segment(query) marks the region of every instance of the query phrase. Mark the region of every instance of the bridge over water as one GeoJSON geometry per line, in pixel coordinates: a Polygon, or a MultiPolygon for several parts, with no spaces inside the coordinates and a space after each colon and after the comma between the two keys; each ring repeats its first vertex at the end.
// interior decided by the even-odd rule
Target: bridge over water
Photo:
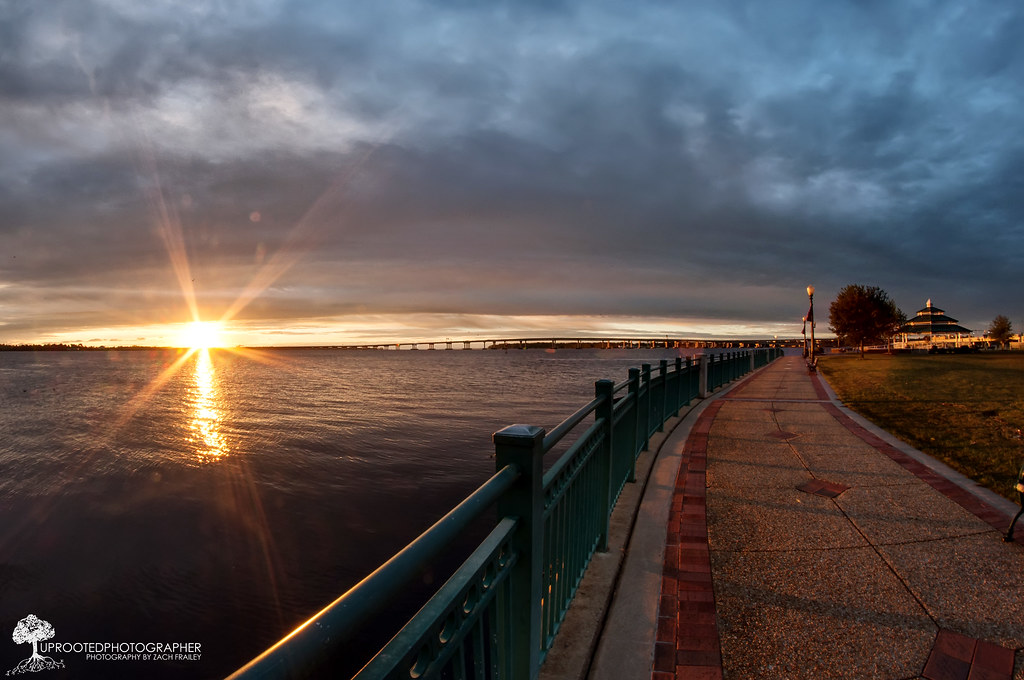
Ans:
{"type": "Polygon", "coordinates": [[[434,350],[438,349],[453,350],[490,349],[563,348],[629,349],[634,348],[718,348],[731,349],[800,346],[801,339],[707,339],[660,337],[549,337],[453,339],[383,343],[342,344],[316,347],[327,349],[358,350],[434,350]]]}

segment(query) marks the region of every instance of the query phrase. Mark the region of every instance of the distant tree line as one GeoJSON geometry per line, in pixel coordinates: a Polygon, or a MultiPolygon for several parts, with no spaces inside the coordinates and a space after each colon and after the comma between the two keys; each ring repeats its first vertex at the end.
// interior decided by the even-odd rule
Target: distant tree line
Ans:
{"type": "Polygon", "coordinates": [[[116,350],[133,351],[167,349],[167,348],[148,346],[89,346],[81,344],[51,343],[44,344],[0,344],[0,352],[7,351],[103,351],[116,350]]]}
{"type": "Polygon", "coordinates": [[[92,347],[88,347],[80,344],[48,343],[46,344],[18,344],[14,345],[8,344],[0,344],[0,351],[81,351],[95,349],[92,347]]]}

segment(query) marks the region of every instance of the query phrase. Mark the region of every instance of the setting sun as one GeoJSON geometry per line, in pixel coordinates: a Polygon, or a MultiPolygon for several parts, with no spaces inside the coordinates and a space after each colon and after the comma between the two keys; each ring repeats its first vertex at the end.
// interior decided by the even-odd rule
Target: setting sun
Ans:
{"type": "Polygon", "coordinates": [[[196,349],[220,347],[222,343],[221,334],[223,328],[221,324],[216,322],[208,322],[196,321],[185,324],[181,336],[181,345],[196,349]]]}

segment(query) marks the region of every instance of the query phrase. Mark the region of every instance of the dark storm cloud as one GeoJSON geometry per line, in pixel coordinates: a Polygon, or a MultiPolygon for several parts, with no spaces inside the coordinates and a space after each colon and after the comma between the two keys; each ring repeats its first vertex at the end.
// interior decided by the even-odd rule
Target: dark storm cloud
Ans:
{"type": "MultiPolygon", "coordinates": [[[[1024,266],[1022,104],[1021,12],[1005,5],[941,3],[724,4],[593,3],[225,3],[215,6],[96,0],[7,6],[0,10],[0,293],[7,319],[29,314],[22,301],[37,300],[31,328],[57,327],[76,287],[118,301],[117,308],[164,321],[175,309],[157,291],[176,287],[160,233],[179,225],[200,302],[221,311],[248,285],[261,291],[240,318],[288,323],[359,313],[627,315],[775,322],[800,317],[802,286],[814,281],[824,298],[851,282],[884,286],[908,312],[932,297],[975,327],[997,313],[1022,314],[1009,284],[1024,266]]],[[[110,305],[75,300],[106,320],[110,305]]]]}

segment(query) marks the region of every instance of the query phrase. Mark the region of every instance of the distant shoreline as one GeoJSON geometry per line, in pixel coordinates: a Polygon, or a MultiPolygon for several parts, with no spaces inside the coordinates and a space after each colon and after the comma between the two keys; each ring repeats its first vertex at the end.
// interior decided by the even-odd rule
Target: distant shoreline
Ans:
{"type": "MultiPolygon", "coordinates": [[[[359,345],[314,345],[292,346],[281,345],[213,347],[208,349],[249,351],[341,350],[346,351],[466,351],[532,349],[665,349],[684,348],[749,349],[773,346],[782,347],[802,347],[801,339],[757,340],[709,339],[681,343],[675,346],[670,342],[653,344],[639,343],[624,344],[620,341],[609,341],[598,338],[589,338],[567,342],[539,338],[507,343],[497,342],[489,346],[471,348],[446,346],[444,342],[401,343],[402,347],[398,349],[396,343],[374,343],[359,345]],[[413,345],[426,345],[419,347],[413,345]]],[[[45,344],[0,344],[0,352],[103,351],[190,351],[189,347],[132,345],[128,346],[98,346],[78,344],[49,343],[45,344]]]]}

